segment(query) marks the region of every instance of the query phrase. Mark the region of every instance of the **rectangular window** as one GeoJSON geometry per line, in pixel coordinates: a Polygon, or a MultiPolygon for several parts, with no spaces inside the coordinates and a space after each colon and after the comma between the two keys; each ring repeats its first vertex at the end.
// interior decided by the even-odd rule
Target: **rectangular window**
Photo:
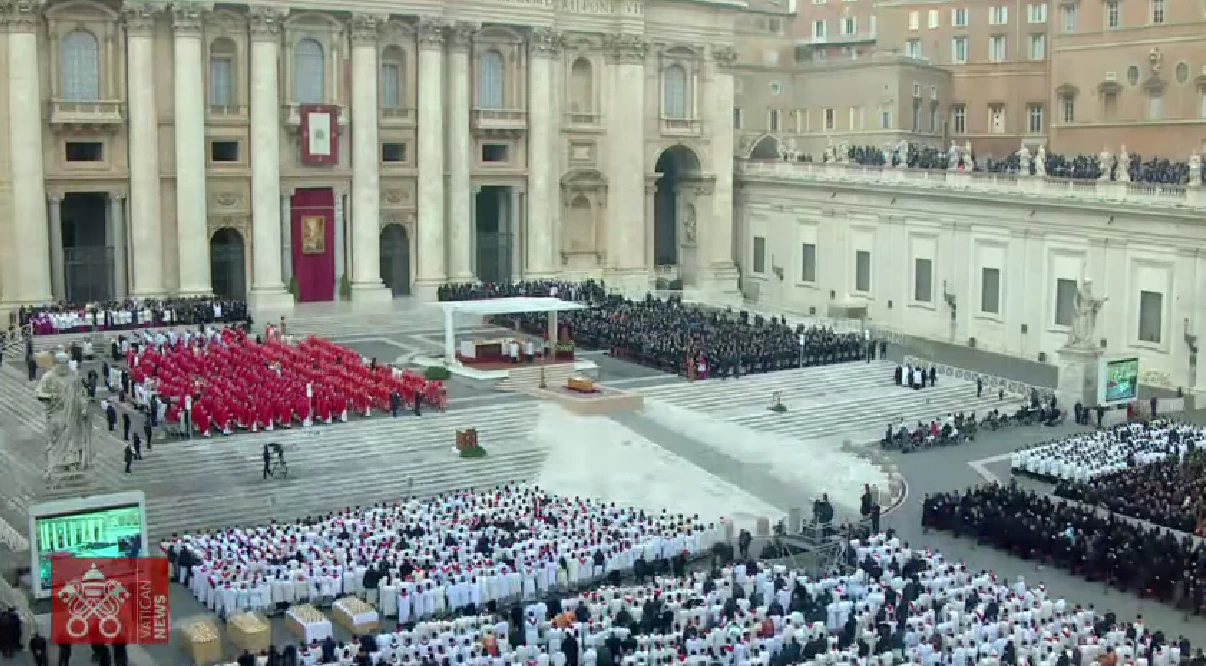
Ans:
{"type": "Polygon", "coordinates": [[[813,22],[813,36],[817,39],[824,39],[827,34],[827,23],[823,20],[817,20],[813,22]]]}
{"type": "Polygon", "coordinates": [[[1071,123],[1075,121],[1075,101],[1073,97],[1064,97],[1062,100],[1062,123],[1071,123]]]}
{"type": "Polygon", "coordinates": [[[1045,24],[1047,21],[1047,10],[1048,6],[1045,2],[1041,4],[1032,4],[1027,6],[1027,14],[1028,22],[1032,24],[1045,24]]]}
{"type": "Polygon", "coordinates": [[[1160,343],[1162,338],[1163,302],[1163,294],[1159,292],[1140,291],[1139,307],[1138,338],[1141,342],[1160,343]]]}
{"type": "Polygon", "coordinates": [[[968,16],[969,10],[966,8],[955,8],[951,10],[951,25],[954,27],[966,27],[968,23],[968,16]]]}
{"type": "Polygon", "coordinates": [[[859,292],[868,293],[871,291],[871,252],[860,250],[855,252],[855,291],[859,292]]]}
{"type": "Polygon", "coordinates": [[[981,312],[995,314],[1000,314],[1000,270],[997,268],[991,268],[983,267],[981,273],[981,312]]]}
{"type": "Polygon", "coordinates": [[[481,146],[481,161],[485,163],[499,163],[508,161],[509,146],[505,144],[486,143],[481,146]]]}
{"type": "Polygon", "coordinates": [[[913,59],[922,59],[922,47],[920,39],[912,39],[907,41],[906,46],[906,56],[913,59]]]}
{"type": "Polygon", "coordinates": [[[1030,36],[1029,47],[1029,58],[1032,60],[1041,60],[1045,58],[1045,34],[1034,34],[1030,36]]]}
{"type": "Polygon", "coordinates": [[[937,29],[940,25],[940,16],[939,11],[935,9],[931,9],[928,13],[928,27],[931,29],[937,29]]]}
{"type": "Polygon", "coordinates": [[[1201,91],[1201,104],[1200,115],[1202,118],[1206,118],[1206,90],[1201,91]]]}
{"type": "Polygon", "coordinates": [[[915,258],[914,287],[914,301],[919,302],[928,303],[932,301],[932,260],[925,258],[915,258]]]}
{"type": "Polygon", "coordinates": [[[1118,0],[1108,0],[1105,4],[1105,24],[1107,29],[1115,29],[1120,27],[1120,9],[1118,0]]]}
{"type": "Polygon", "coordinates": [[[1071,326],[1075,315],[1075,300],[1078,289],[1077,281],[1070,279],[1057,279],[1056,289],[1055,316],[1054,323],[1059,326],[1071,326]]]}
{"type": "Polygon", "coordinates": [[[909,15],[909,29],[914,31],[919,29],[919,11],[911,11],[909,15]]]}
{"type": "Polygon", "coordinates": [[[912,118],[911,129],[915,132],[920,131],[921,127],[921,99],[915,98],[912,103],[912,118]]]}
{"type": "Polygon", "coordinates": [[[807,283],[816,283],[816,244],[806,243],[802,245],[801,281],[807,283]]]}
{"type": "Polygon", "coordinates": [[[857,34],[857,21],[856,17],[843,17],[841,24],[842,35],[853,35],[857,34]]]}
{"type": "Polygon", "coordinates": [[[824,111],[824,130],[833,130],[835,127],[835,110],[831,108],[826,108],[824,111]]]}
{"type": "Polygon", "coordinates": [[[773,34],[780,34],[782,30],[782,23],[781,19],[777,18],[771,18],[768,22],[768,31],[773,34]]]}
{"type": "Polygon", "coordinates": [[[65,143],[65,158],[67,162],[103,162],[103,142],[82,142],[70,141],[65,143]]]}
{"type": "Polygon", "coordinates": [[[1063,33],[1072,33],[1076,31],[1077,16],[1076,5],[1064,5],[1062,12],[1062,20],[1061,25],[1063,33]]]}
{"type": "MultiPolygon", "coordinates": [[[[892,129],[892,115],[890,109],[884,109],[880,110],[880,119],[881,129],[892,129]]],[[[1204,109],[1206,109],[1206,94],[1204,94],[1204,109]]],[[[1204,117],[1206,117],[1206,113],[1204,113],[1204,117]]]]}
{"type": "Polygon", "coordinates": [[[1044,108],[1042,104],[1038,103],[1032,103],[1027,106],[1028,126],[1029,133],[1034,134],[1041,134],[1044,130],[1044,108]]]}
{"type": "Polygon", "coordinates": [[[992,62],[1001,62],[1007,59],[1007,41],[1005,35],[992,35],[989,41],[989,60],[992,62]]]}
{"type": "Polygon", "coordinates": [[[234,60],[226,57],[210,57],[209,101],[210,106],[221,107],[231,107],[236,104],[233,98],[234,90],[234,60]]]}
{"type": "Polygon", "coordinates": [[[742,129],[742,109],[735,107],[733,111],[733,128],[738,130],[742,129]]]}
{"type": "Polygon", "coordinates": [[[780,110],[776,109],[771,109],[768,114],[768,132],[777,133],[780,131],[780,110]]]}
{"type": "Polygon", "coordinates": [[[1103,112],[1105,120],[1114,120],[1117,115],[1117,94],[1113,92],[1108,92],[1104,94],[1103,101],[1103,112]]]}
{"type": "Polygon", "coordinates": [[[952,38],[952,62],[956,64],[962,64],[967,62],[968,54],[968,37],[961,37],[952,38]]]}
{"type": "Polygon", "coordinates": [[[1163,116],[1163,95],[1152,91],[1149,95],[1148,104],[1148,120],[1160,120],[1163,116]]]}
{"type": "Polygon", "coordinates": [[[989,132],[996,134],[1004,134],[1006,130],[1005,109],[1004,104],[989,104],[989,132]]]}
{"type": "Polygon", "coordinates": [[[930,105],[929,130],[930,132],[935,133],[939,131],[940,122],[939,117],[939,103],[936,101],[932,101],[930,105]]]}
{"type": "Polygon", "coordinates": [[[1008,6],[995,6],[990,8],[989,19],[990,25],[1004,25],[1008,24],[1008,6]]]}
{"type": "Polygon", "coordinates": [[[965,134],[967,129],[967,119],[966,106],[962,104],[952,106],[951,114],[952,126],[952,132],[956,134],[965,134]]]}
{"type": "Polygon", "coordinates": [[[397,109],[402,107],[400,84],[402,80],[402,73],[400,64],[396,62],[385,62],[381,66],[380,107],[386,109],[397,109]]]}
{"type": "Polygon", "coordinates": [[[220,140],[210,142],[210,161],[216,163],[237,163],[239,160],[239,141],[232,141],[220,140]]]}
{"type": "Polygon", "coordinates": [[[763,274],[766,272],[766,242],[764,237],[756,236],[753,239],[753,254],[752,261],[753,265],[752,269],[754,273],[763,274]]]}
{"type": "Polygon", "coordinates": [[[1151,0],[1151,24],[1163,24],[1165,20],[1165,0],[1151,0]]]}
{"type": "Polygon", "coordinates": [[[382,145],[382,154],[381,161],[384,163],[404,163],[406,160],[406,144],[398,142],[384,142],[382,145]]]}

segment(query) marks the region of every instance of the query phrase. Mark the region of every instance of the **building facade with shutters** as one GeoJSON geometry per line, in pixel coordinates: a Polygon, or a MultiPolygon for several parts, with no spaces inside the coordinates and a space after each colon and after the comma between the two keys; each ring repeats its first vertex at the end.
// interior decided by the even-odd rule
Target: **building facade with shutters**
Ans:
{"type": "Polygon", "coordinates": [[[0,117],[0,309],[60,300],[78,303],[130,296],[218,293],[268,307],[332,299],[375,300],[412,292],[428,294],[447,281],[598,276],[621,285],[646,286],[658,266],[691,284],[734,290],[732,219],[734,17],[745,3],[650,0],[484,0],[467,4],[418,0],[401,13],[387,3],[308,0],[254,4],[150,3],[110,0],[5,0],[0,3],[0,88],[7,99],[0,117]]]}

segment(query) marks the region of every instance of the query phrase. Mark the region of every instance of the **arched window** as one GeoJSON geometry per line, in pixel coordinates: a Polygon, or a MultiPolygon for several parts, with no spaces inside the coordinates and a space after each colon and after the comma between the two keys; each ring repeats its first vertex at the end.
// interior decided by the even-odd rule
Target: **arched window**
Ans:
{"type": "Polygon", "coordinates": [[[685,71],[679,65],[672,65],[664,71],[664,106],[665,116],[670,119],[686,119],[688,110],[687,103],[687,80],[685,71]]]}
{"type": "Polygon", "coordinates": [[[505,65],[503,57],[499,52],[491,50],[484,53],[481,58],[481,66],[479,86],[479,104],[482,109],[504,109],[505,95],[505,65]]]}
{"type": "Polygon", "coordinates": [[[227,38],[219,38],[210,43],[209,70],[209,106],[214,107],[232,107],[237,104],[235,90],[236,72],[235,74],[236,48],[234,42],[227,38]]]}
{"type": "Polygon", "coordinates": [[[325,101],[325,84],[324,52],[322,45],[316,40],[307,38],[297,42],[294,53],[294,101],[303,104],[319,104],[325,101]]]}
{"type": "Polygon", "coordinates": [[[100,61],[99,42],[93,33],[83,29],[76,29],[66,35],[62,42],[61,50],[62,88],[62,98],[72,101],[96,101],[100,99],[100,61]]]}
{"type": "Polygon", "coordinates": [[[405,79],[405,55],[401,48],[394,46],[389,46],[383,51],[381,65],[380,108],[397,109],[404,107],[405,79]]]}
{"type": "Polygon", "coordinates": [[[590,61],[585,58],[578,58],[572,63],[570,82],[571,112],[586,112],[593,111],[593,86],[592,69],[590,61]]]}

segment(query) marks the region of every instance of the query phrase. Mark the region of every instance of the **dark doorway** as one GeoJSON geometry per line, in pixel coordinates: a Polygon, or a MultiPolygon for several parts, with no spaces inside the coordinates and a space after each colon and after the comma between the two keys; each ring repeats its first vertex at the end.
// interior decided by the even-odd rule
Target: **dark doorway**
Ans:
{"type": "Polygon", "coordinates": [[[655,171],[662,175],[657,182],[654,205],[654,262],[656,266],[677,266],[679,262],[678,221],[679,217],[678,202],[679,189],[684,178],[699,172],[699,161],[693,152],[684,146],[676,145],[665,150],[656,162],[655,171]]]}
{"type": "Polygon", "coordinates": [[[382,229],[380,237],[380,272],[383,282],[392,292],[395,297],[410,294],[410,270],[409,241],[405,228],[398,224],[389,224],[382,229]]]}
{"type": "Polygon", "coordinates": [[[108,194],[99,192],[67,193],[61,204],[61,226],[65,279],[65,299],[71,303],[84,303],[111,300],[113,293],[113,242],[107,227],[108,194]]]}
{"type": "Polygon", "coordinates": [[[245,245],[242,236],[237,230],[230,228],[222,228],[215,232],[210,241],[211,279],[215,296],[230,299],[245,299],[247,291],[246,284],[245,245]]]}
{"type": "Polygon", "coordinates": [[[475,197],[476,273],[478,279],[484,282],[508,283],[512,281],[513,222],[512,217],[512,188],[500,186],[483,186],[475,197]]]}

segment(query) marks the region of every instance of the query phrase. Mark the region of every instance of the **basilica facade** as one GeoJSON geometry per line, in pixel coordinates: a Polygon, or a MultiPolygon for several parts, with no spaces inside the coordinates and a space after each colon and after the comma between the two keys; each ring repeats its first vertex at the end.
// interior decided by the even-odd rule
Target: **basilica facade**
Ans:
{"type": "Polygon", "coordinates": [[[733,26],[739,3],[623,0],[485,0],[463,3],[321,0],[249,5],[127,2],[116,0],[0,1],[0,88],[8,100],[0,117],[0,309],[60,300],[78,303],[114,298],[206,293],[249,298],[254,306],[274,308],[300,301],[385,299],[403,293],[428,294],[442,283],[474,279],[496,281],[554,276],[599,277],[635,288],[647,286],[656,266],[668,266],[688,285],[733,289],[733,26]]]}

